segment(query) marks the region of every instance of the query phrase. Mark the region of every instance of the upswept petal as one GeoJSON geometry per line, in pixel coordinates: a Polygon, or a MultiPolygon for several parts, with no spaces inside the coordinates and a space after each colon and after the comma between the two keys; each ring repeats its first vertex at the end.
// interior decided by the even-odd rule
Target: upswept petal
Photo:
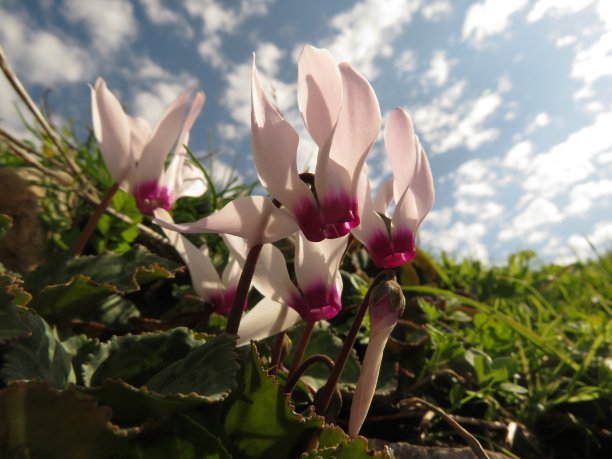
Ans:
{"type": "Polygon", "coordinates": [[[209,216],[192,223],[174,224],[154,218],[153,223],[172,230],[185,233],[227,233],[246,239],[249,247],[279,240],[297,231],[298,227],[295,221],[285,210],[276,208],[270,200],[261,196],[246,196],[235,199],[222,208],[209,216]]]}
{"type": "MultiPolygon", "coordinates": [[[[389,231],[385,222],[374,208],[371,197],[370,185],[366,175],[362,172],[359,182],[359,195],[361,223],[358,227],[353,229],[351,233],[356,238],[366,247],[373,261],[380,267],[386,267],[387,262],[386,257],[393,253],[392,245],[390,239],[389,231]]],[[[393,194],[389,186],[389,194],[393,194]]]]}
{"type": "Polygon", "coordinates": [[[398,237],[397,233],[408,228],[414,235],[425,217],[433,207],[435,195],[433,179],[427,157],[419,142],[415,139],[416,148],[418,152],[417,169],[411,184],[397,204],[392,217],[391,225],[394,238],[398,237]]]}
{"type": "MultiPolygon", "coordinates": [[[[381,118],[379,105],[373,90],[367,80],[346,63],[342,63],[338,65],[342,76],[343,96],[343,104],[327,156],[325,147],[320,149],[316,167],[315,182],[321,210],[330,233],[335,232],[340,235],[346,234],[360,223],[357,198],[358,178],[364,165],[366,157],[380,130],[381,118]]],[[[333,233],[326,236],[333,237],[333,233]]]]}
{"type": "Polygon", "coordinates": [[[204,103],[205,98],[203,92],[189,89],[184,92],[168,107],[155,127],[148,143],[144,148],[137,170],[137,182],[141,183],[151,180],[159,180],[162,175],[165,161],[169,153],[178,149],[184,143],[186,135],[191,128],[204,103]]]}
{"type": "Polygon", "coordinates": [[[411,189],[415,197],[418,213],[418,226],[433,207],[435,200],[435,192],[433,178],[427,156],[418,139],[415,140],[418,145],[420,162],[411,185],[411,189]]]}
{"type": "Polygon", "coordinates": [[[394,179],[393,191],[395,203],[398,203],[405,191],[410,185],[414,177],[419,153],[417,147],[413,126],[411,120],[406,111],[400,108],[395,108],[388,116],[384,133],[384,139],[385,147],[390,163],[394,179]]]}
{"type": "MultiPolygon", "coordinates": [[[[199,296],[206,301],[210,301],[212,296],[218,294],[224,290],[221,280],[212,262],[205,252],[195,246],[181,234],[161,227],[165,234],[188,267],[194,289],[199,296]]],[[[173,221],[171,215],[163,209],[159,208],[153,212],[156,218],[169,222],[173,221]]]]}
{"type": "Polygon", "coordinates": [[[94,86],[91,90],[92,102],[92,121],[94,132],[99,144],[106,165],[111,175],[117,183],[122,183],[129,171],[130,165],[133,161],[130,148],[131,134],[127,116],[123,110],[120,103],[108,89],[105,82],[102,78],[98,78],[94,86]]]}
{"type": "Polygon", "coordinates": [[[150,125],[146,120],[140,117],[128,117],[128,121],[130,125],[131,135],[131,150],[135,164],[140,160],[144,147],[150,139],[152,132],[150,125]]]}
{"type": "Polygon", "coordinates": [[[391,177],[383,183],[380,187],[378,191],[372,204],[373,206],[373,210],[384,215],[387,215],[387,210],[392,200],[393,202],[393,195],[394,181],[393,177],[391,177]]]}
{"type": "Polygon", "coordinates": [[[298,284],[302,290],[310,286],[323,283],[326,287],[330,288],[334,285],[341,260],[347,246],[348,236],[334,239],[326,239],[320,242],[312,242],[306,239],[302,233],[298,233],[295,254],[295,273],[298,284]]]}
{"type": "Polygon", "coordinates": [[[268,298],[264,298],[256,305],[242,318],[238,332],[239,337],[237,342],[237,346],[242,346],[249,343],[252,340],[260,340],[272,336],[289,328],[300,320],[300,315],[296,311],[284,304],[272,300],[268,298]]]}
{"type": "Polygon", "coordinates": [[[366,157],[377,137],[380,130],[382,119],[379,104],[373,89],[367,80],[347,63],[343,62],[338,65],[342,77],[343,103],[336,128],[333,136],[328,159],[319,156],[316,174],[319,179],[316,184],[320,201],[324,201],[328,195],[336,193],[340,184],[350,196],[355,196],[357,189],[357,181],[366,157]],[[322,173],[328,168],[327,161],[333,161],[345,170],[349,183],[339,183],[336,176],[322,173]]]}
{"type": "Polygon", "coordinates": [[[235,291],[237,287],[243,268],[240,262],[230,257],[223,271],[221,279],[222,284],[225,291],[235,291]]]}
{"type": "Polygon", "coordinates": [[[175,200],[181,197],[198,197],[202,195],[207,191],[208,187],[204,174],[201,169],[187,159],[184,153],[176,153],[164,173],[160,184],[167,186],[171,191],[175,200]]]}
{"type": "Polygon", "coordinates": [[[288,304],[295,295],[299,295],[299,291],[291,280],[288,272],[285,259],[281,251],[276,247],[271,244],[267,244],[262,247],[253,278],[253,285],[264,296],[276,301],[288,304]]]}
{"type": "Polygon", "coordinates": [[[251,121],[253,156],[258,175],[263,187],[275,198],[283,204],[297,217],[299,214],[298,207],[306,205],[316,209],[316,202],[308,187],[300,180],[297,169],[296,158],[299,139],[298,134],[288,122],[284,120],[267,98],[262,86],[255,63],[255,58],[253,58],[251,97],[251,121]]]}
{"type": "Polygon", "coordinates": [[[302,50],[298,59],[298,78],[297,82],[298,106],[310,135],[317,144],[321,148],[327,143],[332,134],[338,118],[342,104],[342,78],[337,65],[331,54],[326,50],[307,45],[302,50]]]}

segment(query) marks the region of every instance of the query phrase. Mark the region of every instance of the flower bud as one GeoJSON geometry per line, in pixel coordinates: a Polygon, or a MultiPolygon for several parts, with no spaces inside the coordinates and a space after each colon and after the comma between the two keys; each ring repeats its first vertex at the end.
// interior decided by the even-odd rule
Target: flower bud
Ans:
{"type": "Polygon", "coordinates": [[[356,437],[365,419],[373,398],[379,374],[384,348],[392,331],[403,312],[405,304],[405,299],[400,285],[394,280],[386,280],[377,285],[372,291],[370,298],[370,338],[363,361],[360,375],[352,402],[349,420],[349,427],[348,432],[351,437],[356,437]]]}

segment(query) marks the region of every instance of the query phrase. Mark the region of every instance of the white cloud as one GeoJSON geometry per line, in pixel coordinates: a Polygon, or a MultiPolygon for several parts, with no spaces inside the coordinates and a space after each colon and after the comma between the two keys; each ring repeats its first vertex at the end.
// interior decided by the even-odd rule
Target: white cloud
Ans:
{"type": "Polygon", "coordinates": [[[452,13],[453,9],[452,4],[447,0],[437,0],[439,1],[430,2],[421,8],[420,12],[428,21],[435,22],[439,21],[447,17],[452,13]]]}
{"type": "Polygon", "coordinates": [[[555,204],[551,201],[542,197],[538,197],[529,203],[525,209],[514,217],[510,226],[502,230],[498,235],[498,240],[503,241],[518,238],[525,237],[531,232],[535,230],[541,230],[540,226],[547,225],[561,221],[564,217],[555,204]]]}
{"type": "Polygon", "coordinates": [[[496,202],[490,201],[459,199],[455,204],[454,208],[455,212],[465,215],[472,215],[477,221],[490,225],[491,221],[500,216],[503,212],[503,207],[496,202]]]}
{"type": "Polygon", "coordinates": [[[137,23],[134,17],[132,4],[126,0],[64,0],[62,12],[70,22],[84,24],[95,48],[103,54],[115,51],[135,37],[138,29],[137,23]]]}
{"type": "Polygon", "coordinates": [[[596,0],[539,0],[529,12],[527,18],[528,22],[536,22],[548,16],[555,17],[577,13],[592,4],[596,0]]]}
{"type": "Polygon", "coordinates": [[[199,18],[202,22],[202,35],[198,47],[198,51],[203,60],[218,69],[227,70],[231,65],[222,53],[223,35],[235,33],[239,30],[239,26],[251,16],[267,14],[269,4],[274,0],[261,0],[257,1],[241,0],[239,8],[226,7],[222,2],[215,0],[186,0],[185,7],[191,16],[199,18]]]}
{"type": "Polygon", "coordinates": [[[393,52],[390,43],[401,33],[403,26],[411,21],[420,4],[420,0],[364,0],[356,4],[349,10],[338,14],[330,19],[330,24],[334,32],[333,36],[322,41],[322,45],[327,48],[338,61],[346,60],[356,69],[369,79],[374,79],[380,73],[374,62],[378,57],[390,57],[393,52]]]}
{"type": "Polygon", "coordinates": [[[487,232],[486,226],[481,222],[467,224],[457,220],[452,226],[441,229],[431,229],[429,222],[429,217],[424,220],[423,226],[418,235],[419,239],[419,243],[436,251],[446,251],[458,257],[468,257],[478,259],[486,262],[489,258],[489,254],[485,246],[481,241],[487,232]]]}
{"type": "Polygon", "coordinates": [[[437,50],[434,54],[430,62],[430,66],[421,79],[421,82],[427,87],[431,83],[436,86],[440,87],[446,84],[449,78],[452,62],[447,59],[445,51],[441,50],[437,50]]]}
{"type": "Polygon", "coordinates": [[[486,0],[473,4],[468,10],[462,28],[462,39],[475,46],[482,45],[489,37],[503,33],[510,26],[510,17],[522,9],[528,4],[527,0],[486,0]]]}
{"type": "Polygon", "coordinates": [[[603,222],[597,223],[591,233],[587,235],[579,235],[575,234],[568,237],[567,241],[570,248],[575,254],[578,259],[592,258],[595,254],[593,247],[594,247],[598,254],[602,254],[612,249],[612,221],[603,222]]]}
{"type": "Polygon", "coordinates": [[[79,81],[90,78],[95,70],[95,66],[90,56],[81,46],[67,38],[59,36],[41,29],[30,20],[24,16],[0,9],[0,15],[3,19],[0,29],[0,40],[10,63],[23,81],[33,83],[43,84],[48,86],[60,83],[79,81]]]}
{"type": "Polygon", "coordinates": [[[572,45],[572,44],[576,43],[577,39],[578,38],[574,35],[563,35],[555,40],[555,46],[559,47],[560,48],[572,45]]]}
{"type": "Polygon", "coordinates": [[[166,7],[163,0],[139,0],[149,21],[155,24],[171,25],[176,26],[172,29],[189,38],[193,37],[193,31],[186,20],[174,9],[166,7]]]}
{"type": "Polygon", "coordinates": [[[486,182],[474,182],[472,183],[459,183],[455,190],[455,194],[458,196],[474,196],[479,197],[488,196],[492,196],[495,194],[495,190],[491,184],[486,182]]]}
{"type": "Polygon", "coordinates": [[[591,46],[576,53],[571,72],[571,77],[582,81],[584,85],[575,95],[576,98],[590,97],[592,94],[591,85],[596,81],[605,77],[609,78],[612,74],[612,29],[604,34],[591,46]]]}
{"type": "MultiPolygon", "coordinates": [[[[175,100],[177,96],[188,88],[193,86],[198,87],[197,80],[193,75],[186,72],[177,73],[164,68],[148,57],[143,57],[134,59],[133,64],[135,70],[127,69],[120,74],[135,88],[131,93],[132,101],[128,107],[130,114],[145,118],[151,125],[155,125],[169,104],[175,100]]],[[[206,114],[206,105],[203,110],[206,114]]]]}
{"type": "Polygon", "coordinates": [[[612,181],[607,179],[601,179],[603,180],[591,181],[579,184],[573,187],[569,193],[570,201],[564,212],[566,215],[584,215],[595,205],[601,205],[606,203],[611,204],[612,190],[612,181]]]}
{"type": "Polygon", "coordinates": [[[502,104],[502,94],[508,90],[507,81],[501,78],[496,91],[485,92],[474,99],[461,100],[467,83],[463,80],[455,83],[443,92],[428,105],[418,107],[412,112],[416,130],[422,134],[433,154],[443,153],[459,147],[464,147],[470,150],[475,150],[484,144],[495,140],[499,134],[499,127],[485,127],[486,122],[498,111],[502,104]]]}
{"type": "Polygon", "coordinates": [[[528,125],[524,131],[529,134],[533,132],[540,128],[545,127],[550,124],[550,116],[545,112],[541,112],[536,115],[528,125]]]}
{"type": "Polygon", "coordinates": [[[397,71],[399,77],[406,75],[408,75],[415,71],[417,67],[417,60],[415,51],[410,49],[405,49],[398,58],[394,60],[394,65],[397,71]]]}
{"type": "Polygon", "coordinates": [[[610,126],[612,126],[612,112],[597,115],[593,124],[580,129],[569,135],[566,140],[554,146],[545,153],[536,155],[525,172],[527,177],[523,183],[524,189],[538,196],[553,197],[566,192],[570,186],[586,179],[596,171],[595,160],[601,154],[609,153],[612,149],[612,138],[610,134],[610,126]]]}
{"type": "Polygon", "coordinates": [[[528,168],[532,161],[533,145],[530,141],[523,141],[518,143],[511,148],[503,159],[503,165],[509,168],[520,170],[524,170],[528,168]]]}
{"type": "Polygon", "coordinates": [[[440,228],[449,226],[452,220],[452,210],[450,207],[446,207],[438,210],[432,210],[426,218],[429,226],[440,228]]]}

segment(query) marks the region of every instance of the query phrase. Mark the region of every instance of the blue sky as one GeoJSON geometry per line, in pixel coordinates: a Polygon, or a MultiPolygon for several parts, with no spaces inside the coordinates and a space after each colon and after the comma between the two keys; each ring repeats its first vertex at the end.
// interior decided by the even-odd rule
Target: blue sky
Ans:
{"type": "MultiPolygon", "coordinates": [[[[51,88],[49,100],[57,125],[71,118],[79,124],[90,123],[89,84],[101,75],[131,113],[155,122],[167,104],[189,85],[196,84],[208,95],[204,110],[191,133],[190,146],[201,153],[211,144],[218,150],[213,167],[219,181],[233,165],[244,180],[255,179],[249,136],[250,58],[255,51],[259,68],[283,113],[300,133],[299,165],[303,171],[317,155],[304,127],[296,106],[296,57],[304,43],[328,48],[338,61],[346,60],[372,82],[384,116],[397,105],[407,109],[430,159],[437,190],[436,206],[420,230],[420,244],[434,252],[442,250],[495,263],[518,249],[535,248],[542,259],[566,262],[593,255],[586,238],[603,251],[612,247],[612,1],[606,0],[372,0],[352,1],[254,0],[250,1],[192,0],[0,0],[0,44],[35,99],[51,88]]],[[[0,124],[14,133],[24,132],[15,113],[10,88],[0,81],[0,124]]],[[[371,176],[379,184],[389,172],[381,142],[377,142],[368,159],[371,176]]]]}

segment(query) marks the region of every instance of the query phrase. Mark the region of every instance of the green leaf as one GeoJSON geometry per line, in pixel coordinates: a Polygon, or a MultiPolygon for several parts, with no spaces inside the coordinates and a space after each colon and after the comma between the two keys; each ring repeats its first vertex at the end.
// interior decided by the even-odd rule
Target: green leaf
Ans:
{"type": "Polygon", "coordinates": [[[79,319],[103,324],[115,330],[126,330],[130,328],[130,319],[140,317],[140,312],[132,302],[117,294],[113,294],[102,302],[94,305],[87,308],[83,308],[79,315],[79,319]]]}
{"type": "Polygon", "coordinates": [[[467,297],[442,289],[432,287],[418,286],[401,286],[407,292],[420,293],[436,295],[457,300],[465,304],[473,307],[483,314],[489,315],[509,326],[514,332],[528,340],[533,344],[549,354],[557,356],[562,361],[574,370],[578,370],[579,366],[563,349],[550,343],[523,324],[508,315],[493,308],[485,304],[467,297]]]}
{"type": "Polygon", "coordinates": [[[94,283],[107,286],[119,293],[127,293],[139,290],[140,286],[157,279],[171,278],[180,265],[174,262],[156,255],[141,246],[136,246],[131,250],[122,254],[108,253],[97,256],[90,256],[72,257],[68,254],[61,255],[40,267],[26,277],[25,282],[27,289],[35,295],[52,285],[68,284],[76,275],[89,278],[94,283]]]}
{"type": "Polygon", "coordinates": [[[29,318],[32,334],[8,346],[4,356],[4,364],[0,372],[3,379],[7,382],[22,380],[43,380],[48,382],[51,387],[58,388],[65,388],[68,383],[75,382],[75,376],[69,356],[54,332],[50,328],[46,321],[39,316],[32,314],[29,318]]]}
{"type": "Polygon", "coordinates": [[[48,320],[52,322],[60,322],[71,319],[77,316],[81,313],[110,297],[115,293],[116,289],[108,285],[100,285],[86,276],[78,275],[71,279],[65,284],[57,285],[53,285],[46,287],[34,297],[30,304],[31,307],[48,320]]]}
{"type": "Polygon", "coordinates": [[[192,350],[182,359],[175,362],[150,378],[145,385],[148,389],[163,395],[196,393],[212,402],[225,399],[236,384],[236,374],[239,368],[236,356],[235,348],[236,336],[221,334],[192,350]]]}
{"type": "Polygon", "coordinates": [[[91,401],[78,396],[74,390],[59,392],[50,389],[46,384],[36,383],[17,383],[0,390],[0,453],[0,457],[11,458],[15,457],[57,459],[107,459],[124,440],[114,433],[115,428],[109,423],[111,411],[107,408],[99,407],[91,401]]]}
{"type": "Polygon", "coordinates": [[[84,377],[86,385],[96,386],[101,384],[106,378],[121,379],[137,387],[144,385],[150,378],[171,364],[183,358],[195,347],[201,343],[188,329],[181,327],[163,332],[157,332],[134,335],[115,336],[107,343],[103,344],[99,350],[84,367],[84,377]]]}
{"type": "Polygon", "coordinates": [[[15,278],[4,274],[0,276],[0,343],[18,339],[27,336],[31,335],[31,328],[28,317],[27,310],[16,305],[18,298],[24,294],[15,278]]]}
{"type": "Polygon", "coordinates": [[[75,335],[61,342],[64,348],[71,360],[76,379],[76,384],[81,385],[85,384],[83,375],[84,371],[84,365],[90,361],[91,356],[100,352],[102,345],[98,339],[90,338],[85,335],[75,335]]]}
{"type": "Polygon", "coordinates": [[[224,426],[229,439],[239,451],[240,457],[255,459],[260,458],[283,458],[296,457],[305,447],[313,435],[318,435],[323,423],[322,418],[315,416],[305,418],[292,411],[288,397],[282,390],[275,378],[268,377],[263,368],[254,345],[252,345],[243,373],[239,379],[242,383],[240,387],[234,391],[228,400],[224,426]]]}
{"type": "Polygon", "coordinates": [[[391,459],[392,456],[385,452],[377,452],[371,455],[368,450],[367,440],[362,437],[358,437],[355,439],[348,439],[335,447],[318,449],[307,454],[303,454],[299,459],[370,459],[374,457],[386,458],[391,459]]]}
{"type": "Polygon", "coordinates": [[[106,379],[101,386],[89,388],[80,387],[79,391],[98,400],[100,404],[111,407],[113,411],[112,418],[115,423],[126,426],[138,426],[142,424],[149,418],[153,417],[157,418],[167,416],[176,413],[189,411],[210,403],[208,400],[194,393],[186,395],[163,395],[150,391],[145,387],[136,388],[120,380],[106,379]]]}
{"type": "Polygon", "coordinates": [[[0,239],[4,238],[5,236],[12,227],[13,225],[13,218],[5,214],[0,214],[0,239]]]}
{"type": "Polygon", "coordinates": [[[137,436],[119,452],[113,457],[117,459],[169,459],[231,459],[230,455],[219,438],[212,434],[207,427],[188,415],[177,415],[165,422],[162,426],[146,432],[137,436]]]}

